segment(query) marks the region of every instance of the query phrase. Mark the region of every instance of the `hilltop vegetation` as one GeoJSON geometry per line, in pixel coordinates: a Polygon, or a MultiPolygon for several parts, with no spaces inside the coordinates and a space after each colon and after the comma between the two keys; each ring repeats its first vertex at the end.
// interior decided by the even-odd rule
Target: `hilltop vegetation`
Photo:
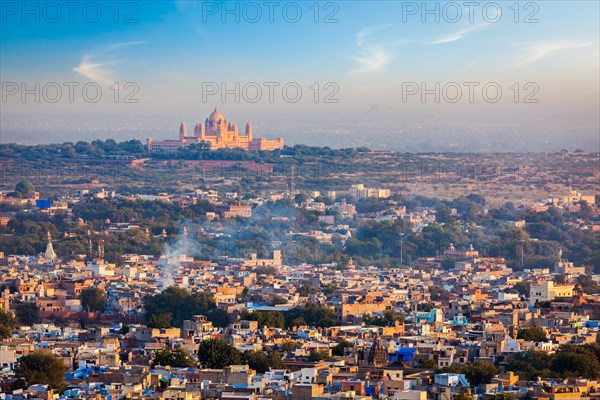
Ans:
{"type": "Polygon", "coordinates": [[[237,149],[207,150],[205,146],[197,145],[184,148],[172,153],[148,153],[143,143],[137,140],[119,142],[110,140],[30,146],[11,144],[0,144],[0,161],[6,169],[0,184],[6,190],[25,178],[31,181],[39,188],[51,190],[54,194],[64,193],[65,185],[72,187],[111,187],[121,192],[139,193],[174,192],[200,187],[211,187],[218,184],[223,189],[243,188],[248,192],[259,190],[286,189],[293,174],[298,190],[346,190],[351,184],[368,182],[372,187],[384,186],[395,192],[450,200],[468,192],[480,193],[496,206],[518,199],[540,200],[546,198],[549,193],[565,193],[569,186],[582,191],[597,190],[599,153],[567,152],[547,154],[523,153],[504,154],[500,153],[479,154],[451,153],[424,153],[416,154],[372,151],[366,148],[348,149],[336,149],[296,145],[273,151],[248,151],[237,149]],[[218,168],[206,167],[200,163],[219,161],[231,163],[218,168]],[[248,166],[244,163],[255,163],[259,166],[248,166]]]}

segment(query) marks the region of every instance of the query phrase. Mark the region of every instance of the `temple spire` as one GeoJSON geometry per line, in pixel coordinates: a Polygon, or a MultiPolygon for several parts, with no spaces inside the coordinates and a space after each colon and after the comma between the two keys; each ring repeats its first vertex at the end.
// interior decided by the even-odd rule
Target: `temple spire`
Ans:
{"type": "Polygon", "coordinates": [[[49,260],[53,260],[57,258],[55,251],[53,249],[51,233],[48,231],[47,235],[48,241],[45,253],[44,252],[44,257],[49,260]]]}

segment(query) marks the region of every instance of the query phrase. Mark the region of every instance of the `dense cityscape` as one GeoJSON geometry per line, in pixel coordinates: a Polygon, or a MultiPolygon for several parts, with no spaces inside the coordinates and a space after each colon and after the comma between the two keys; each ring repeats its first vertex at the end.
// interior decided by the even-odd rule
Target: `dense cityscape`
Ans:
{"type": "Polygon", "coordinates": [[[530,1],[364,0],[164,0],[80,1],[0,0],[0,400],[600,400],[600,1],[583,0],[530,1]]]}
{"type": "MultiPolygon", "coordinates": [[[[600,248],[600,216],[596,190],[584,193],[569,189],[540,198],[514,198],[499,205],[472,191],[453,199],[439,199],[356,183],[341,189],[327,177],[316,181],[294,173],[282,174],[283,187],[264,189],[262,179],[248,180],[249,172],[274,169],[274,164],[239,160],[220,167],[238,172],[220,177],[195,171],[200,185],[192,191],[174,185],[169,192],[133,191],[132,180],[115,182],[109,173],[90,180],[67,175],[47,182],[49,175],[36,175],[39,188],[25,179],[0,194],[0,240],[1,336],[2,398],[41,398],[288,399],[371,398],[415,400],[460,398],[507,399],[527,398],[592,399],[600,394],[600,248]]],[[[32,152],[53,159],[71,146],[70,161],[120,160],[120,174],[127,176],[153,160],[186,158],[195,143],[169,151],[144,152],[140,142],[99,142],[32,147],[0,146],[5,165],[32,152]]],[[[202,144],[200,152],[213,167],[215,150],[202,144]]],[[[378,153],[361,149],[372,160],[378,153]]]]}

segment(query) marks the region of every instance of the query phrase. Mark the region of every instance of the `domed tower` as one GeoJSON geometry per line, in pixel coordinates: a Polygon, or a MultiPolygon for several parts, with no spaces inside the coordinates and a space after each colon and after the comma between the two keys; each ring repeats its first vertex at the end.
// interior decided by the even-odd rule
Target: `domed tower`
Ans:
{"type": "Polygon", "coordinates": [[[187,128],[185,122],[182,122],[179,129],[179,138],[180,140],[184,140],[186,138],[187,128]]]}
{"type": "Polygon", "coordinates": [[[213,111],[210,115],[208,119],[214,121],[225,120],[224,116],[220,113],[217,106],[216,105],[213,111]]]}
{"type": "Polygon", "coordinates": [[[250,122],[249,121],[246,125],[245,132],[245,136],[249,137],[248,138],[248,141],[251,141],[252,139],[252,126],[250,122]]]}
{"type": "Polygon", "coordinates": [[[205,126],[207,134],[215,136],[220,136],[223,132],[227,130],[227,122],[223,115],[219,112],[216,106],[214,110],[210,115],[205,122],[205,126]]]}
{"type": "Polygon", "coordinates": [[[194,136],[198,139],[204,139],[205,132],[204,129],[204,125],[201,123],[197,123],[194,129],[194,136]]]}

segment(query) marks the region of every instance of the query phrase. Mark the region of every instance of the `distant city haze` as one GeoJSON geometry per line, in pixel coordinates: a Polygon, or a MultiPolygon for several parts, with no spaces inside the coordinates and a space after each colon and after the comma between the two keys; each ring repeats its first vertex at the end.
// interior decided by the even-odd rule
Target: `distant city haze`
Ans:
{"type": "Polygon", "coordinates": [[[103,9],[98,21],[76,11],[70,21],[66,10],[54,21],[39,1],[27,3],[33,13],[22,13],[20,1],[2,8],[0,31],[1,108],[0,143],[36,144],[113,138],[118,141],[177,138],[180,121],[186,121],[191,129],[217,106],[230,120],[240,124],[250,121],[255,131],[270,139],[284,138],[286,145],[302,144],[340,148],[365,146],[376,150],[480,152],[586,150],[600,150],[600,55],[599,2],[563,1],[522,3],[484,2],[473,8],[463,3],[431,2],[370,1],[299,3],[281,2],[271,14],[265,9],[256,17],[243,2],[154,1],[103,9]]]}
{"type": "MultiPolygon", "coordinates": [[[[547,152],[583,149],[587,151],[598,151],[600,144],[598,125],[584,124],[582,120],[554,117],[533,119],[524,117],[494,121],[479,117],[455,116],[406,116],[402,113],[379,113],[372,110],[352,115],[333,114],[302,117],[287,115],[268,116],[260,115],[234,118],[241,121],[251,120],[255,130],[263,136],[273,139],[283,135],[286,145],[303,144],[313,146],[328,146],[333,148],[366,147],[376,150],[411,152],[547,152]]],[[[1,127],[2,133],[1,143],[19,143],[28,145],[112,139],[119,141],[137,139],[145,143],[148,137],[159,139],[177,139],[180,120],[194,121],[198,118],[167,115],[121,116],[73,115],[69,116],[41,115],[31,119],[21,114],[3,114],[1,127]]]]}

